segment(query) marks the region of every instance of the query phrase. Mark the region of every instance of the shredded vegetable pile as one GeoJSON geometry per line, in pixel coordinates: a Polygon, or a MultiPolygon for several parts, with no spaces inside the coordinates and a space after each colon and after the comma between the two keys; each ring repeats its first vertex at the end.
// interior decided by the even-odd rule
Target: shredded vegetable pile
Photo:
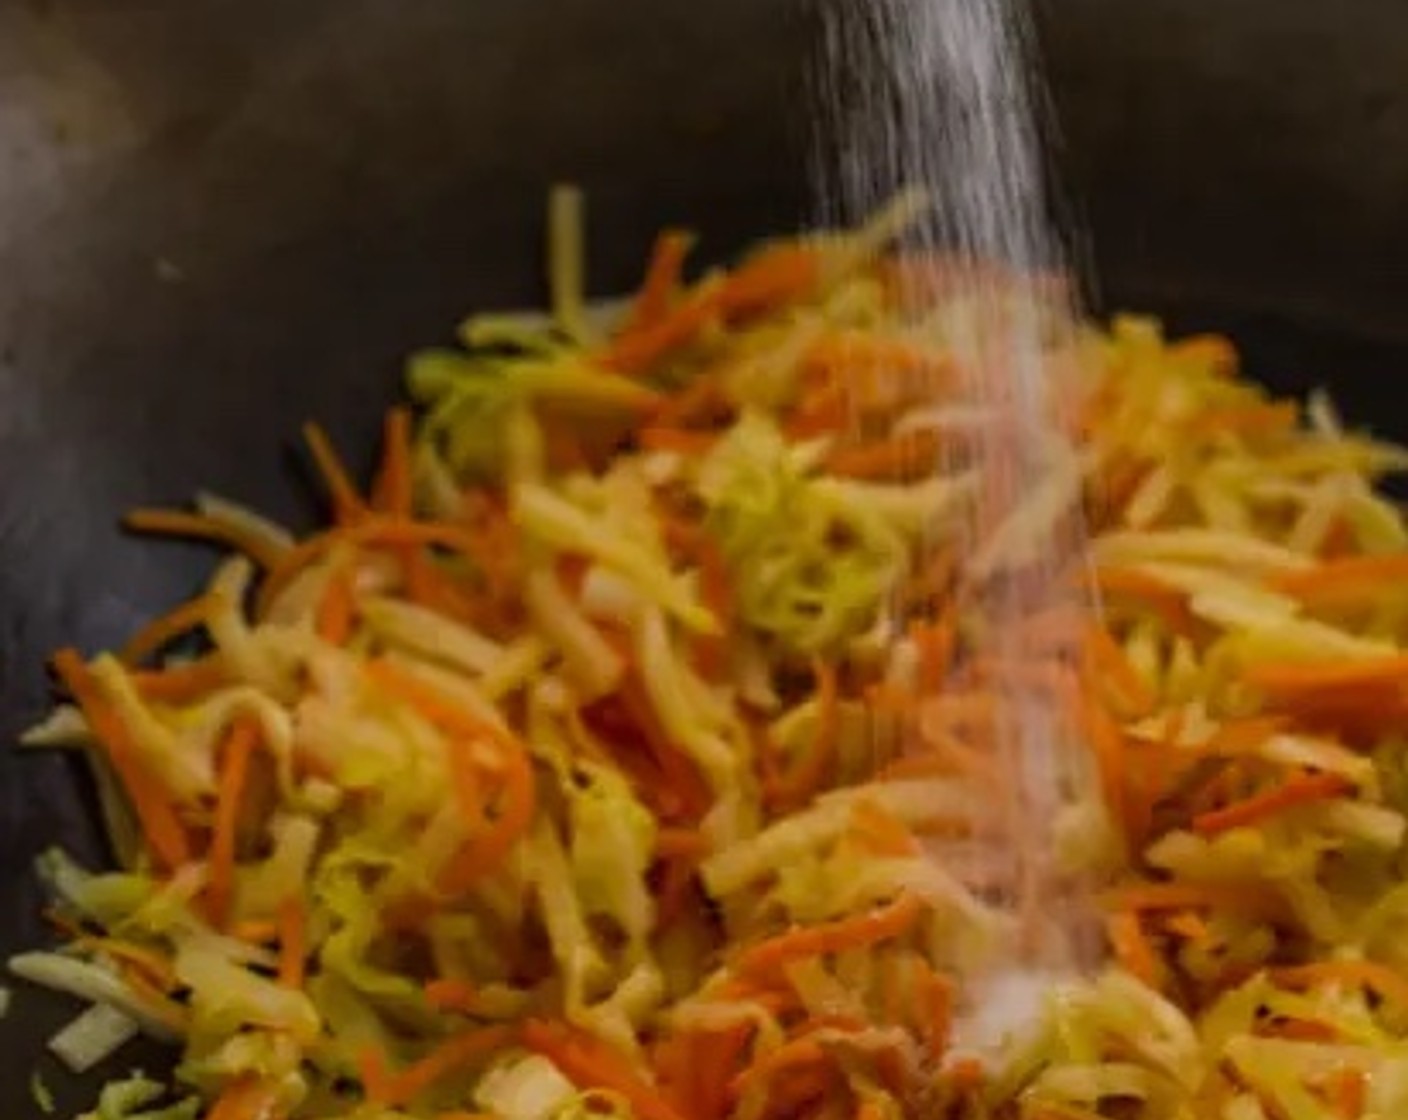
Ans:
{"type": "Polygon", "coordinates": [[[306,436],[331,511],[327,527],[300,538],[225,499],[130,515],[132,531],[207,539],[230,552],[205,589],[107,654],[54,656],[61,701],[27,743],[78,748],[93,758],[120,870],[85,870],[57,850],[42,859],[59,947],[14,958],[12,971],[91,1005],[51,1046],[75,1069],[90,1067],[139,1031],[173,1042],[181,1057],[169,1085],[140,1076],[109,1085],[93,1115],[101,1119],[729,1120],[959,1118],[999,1120],[1337,1120],[1408,1115],[1408,882],[1402,873],[1408,784],[1408,536],[1401,513],[1372,487],[1405,453],[1344,430],[1327,401],[1276,402],[1239,376],[1234,349],[1215,335],[1167,341],[1147,318],[1050,334],[1069,443],[1052,440],[1048,487],[1009,502],[975,542],[986,464],[968,451],[1005,418],[962,397],[954,341],[966,310],[949,261],[895,246],[904,206],[858,231],[765,243],[731,269],[686,280],[687,233],[661,234],[639,291],[626,302],[585,304],[576,195],[554,195],[553,313],[470,318],[457,348],[415,354],[407,375],[414,408],[389,413],[376,476],[362,489],[315,425],[306,436]],[[1095,782],[1072,785],[1051,828],[1063,873],[1095,883],[1111,966],[1053,987],[1038,1018],[994,1047],[970,1047],[965,1025],[985,1014],[963,979],[1037,922],[1003,897],[1001,852],[981,840],[984,810],[1005,796],[996,745],[1005,679],[1039,690],[1087,753],[1095,782]],[[984,587],[1020,577],[1044,538],[1075,517],[1090,527],[1090,556],[1057,574],[1082,593],[1021,618],[1023,663],[985,656],[984,587]]]}

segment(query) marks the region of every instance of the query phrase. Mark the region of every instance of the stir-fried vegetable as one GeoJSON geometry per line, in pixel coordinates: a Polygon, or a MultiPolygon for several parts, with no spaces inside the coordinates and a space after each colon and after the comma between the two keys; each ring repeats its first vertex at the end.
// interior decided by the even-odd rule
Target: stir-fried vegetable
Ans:
{"type": "MultiPolygon", "coordinates": [[[[514,1120],[985,1117],[995,1120],[1337,1120],[1408,1115],[1408,890],[1403,873],[1408,781],[1408,526],[1372,483],[1408,457],[1343,429],[1327,402],[1279,403],[1237,377],[1235,351],[1220,337],[1165,341],[1153,320],[1040,332],[1061,401],[1030,433],[964,370],[973,309],[951,263],[889,247],[906,205],[858,232],[766,244],[732,270],[685,278],[688,234],[662,234],[637,297],[604,313],[581,299],[580,199],[555,199],[554,317],[495,316],[463,325],[464,350],[418,354],[408,372],[417,415],[392,410],[376,478],[359,488],[320,428],[306,432],[331,524],[302,540],[233,503],[204,497],[196,512],[137,511],[132,530],[205,538],[232,551],[205,591],[136,633],[117,656],[55,655],[64,702],[31,739],[88,750],[106,784],[123,868],[94,874],[51,852],[42,863],[63,945],[13,960],[14,972],[96,1004],[54,1047],[85,1067],[139,1029],[180,1043],[174,1090],[141,1077],[109,1086],[92,1116],[117,1118],[514,1120]],[[968,984],[1066,920],[1047,906],[1096,875],[1112,967],[1053,985],[1030,1028],[1006,1034],[999,1005],[1033,987],[1021,977],[968,984]],[[1019,495],[991,451],[1007,442],[1045,481],[1019,495]],[[1090,560],[1050,544],[1082,521],[1091,532],[1090,560]],[[1044,740],[1023,747],[1031,788],[1014,775],[1012,741],[1035,727],[1044,740]],[[1096,782],[1053,756],[1081,742],[1096,782]],[[1035,579],[1070,592],[1031,596],[1035,579]]],[[[1046,288],[986,278],[995,300],[1044,302],[1046,288]]]]}

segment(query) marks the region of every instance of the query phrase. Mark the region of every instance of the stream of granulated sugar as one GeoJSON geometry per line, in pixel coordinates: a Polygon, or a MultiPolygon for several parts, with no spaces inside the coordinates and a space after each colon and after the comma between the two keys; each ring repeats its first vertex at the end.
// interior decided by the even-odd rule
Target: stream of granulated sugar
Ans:
{"type": "MultiPolygon", "coordinates": [[[[1049,201],[1028,13],[1020,0],[837,0],[830,9],[820,78],[816,183],[823,220],[838,225],[853,222],[913,188],[925,196],[904,239],[905,259],[918,263],[908,281],[909,327],[951,355],[951,370],[936,376],[930,402],[900,422],[941,433],[934,471],[954,475],[973,471],[973,499],[964,516],[935,530],[929,552],[958,573],[943,609],[954,613],[961,644],[952,690],[980,686],[997,700],[986,745],[1002,778],[978,835],[934,842],[933,855],[1007,916],[1001,932],[964,969],[967,1014],[960,1015],[955,1054],[985,1052],[1035,1018],[1052,984],[1095,968],[1100,950],[1087,879],[1069,843],[1100,811],[1082,729],[1078,658],[1091,605],[1081,577],[1086,552],[1080,500],[1082,472],[1064,388],[1077,348],[1077,306],[1049,201]]],[[[896,606],[890,640],[900,646],[913,620],[896,606]]],[[[945,686],[926,699],[933,724],[943,710],[945,686]]]]}

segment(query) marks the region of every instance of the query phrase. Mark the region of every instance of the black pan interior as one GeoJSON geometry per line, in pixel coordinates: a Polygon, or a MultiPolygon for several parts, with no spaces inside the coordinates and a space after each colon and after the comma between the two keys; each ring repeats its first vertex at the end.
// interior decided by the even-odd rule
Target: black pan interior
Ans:
{"type": "MultiPolygon", "coordinates": [[[[476,0],[242,0],[0,0],[0,643],[0,739],[7,743],[45,707],[44,655],[63,642],[95,650],[191,589],[211,559],[200,548],[132,542],[115,531],[120,511],[213,489],[296,521],[314,510],[291,451],[300,422],[316,416],[363,462],[406,350],[445,339],[463,311],[539,300],[542,197],[550,181],[574,179],[589,192],[593,286],[605,293],[632,285],[655,228],[685,222],[702,231],[706,256],[724,257],[754,237],[808,218],[806,71],[819,11],[801,0],[476,0]]],[[[1046,0],[1039,10],[1063,141],[1058,162],[1083,227],[1099,305],[1161,311],[1176,328],[1229,330],[1258,376],[1293,392],[1327,383],[1353,418],[1390,435],[1408,436],[1402,384],[1408,209],[1408,9],[1393,0],[1230,0],[1193,9],[1174,0],[1046,0]]],[[[71,759],[0,754],[0,954],[44,941],[31,862],[40,848],[60,841],[84,858],[102,858],[87,789],[71,759]]],[[[26,1077],[40,1062],[67,1109],[84,1101],[43,1059],[43,1041],[76,1007],[25,989],[0,1031],[13,1073],[0,1079],[0,1115],[35,1116],[26,1077]]],[[[133,1051],[106,1072],[143,1060],[133,1051]]]]}

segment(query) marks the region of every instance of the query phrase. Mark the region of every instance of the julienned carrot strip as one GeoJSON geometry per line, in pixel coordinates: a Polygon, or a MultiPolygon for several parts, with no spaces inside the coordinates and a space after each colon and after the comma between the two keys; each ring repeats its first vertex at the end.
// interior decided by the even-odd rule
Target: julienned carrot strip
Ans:
{"type": "Polygon", "coordinates": [[[186,602],[146,624],[127,641],[118,654],[118,659],[128,666],[136,665],[182,635],[202,625],[218,605],[216,596],[205,594],[186,602]]]}
{"type": "Polygon", "coordinates": [[[529,1019],[521,1028],[521,1037],[525,1046],[552,1061],[565,1076],[581,1089],[599,1089],[619,1094],[630,1106],[638,1120],[686,1120],[680,1111],[644,1080],[619,1056],[593,1037],[566,1025],[529,1019]]]}
{"type": "Polygon", "coordinates": [[[721,383],[722,369],[710,369],[696,374],[685,387],[674,394],[666,397],[650,415],[649,420],[652,425],[665,428],[684,428],[697,423],[712,420],[729,405],[721,383]]]}
{"type": "Polygon", "coordinates": [[[628,672],[617,690],[625,712],[644,741],[667,784],[671,795],[678,799],[682,811],[690,821],[697,821],[707,810],[711,802],[710,790],[695,763],[671,739],[660,720],[633,659],[629,645],[613,641],[612,646],[625,656],[628,672]]]}
{"type": "Polygon", "coordinates": [[[876,856],[901,858],[916,855],[920,845],[914,835],[904,823],[875,800],[868,798],[860,798],[854,804],[851,811],[850,830],[876,856]]]}
{"type": "Polygon", "coordinates": [[[1123,829],[1128,830],[1129,820],[1126,803],[1127,775],[1126,759],[1127,745],[1122,727],[1088,687],[1081,690],[1081,719],[1094,755],[1106,803],[1123,829]]]}
{"type": "Polygon", "coordinates": [[[1277,814],[1296,807],[1344,796],[1353,791],[1353,784],[1339,774],[1316,773],[1294,776],[1276,788],[1217,809],[1199,814],[1192,821],[1194,830],[1204,836],[1216,835],[1234,828],[1255,824],[1277,814]]]}
{"type": "Polygon", "coordinates": [[[1239,363],[1238,354],[1234,344],[1224,335],[1208,333],[1189,336],[1170,344],[1167,349],[1169,356],[1178,359],[1208,366],[1211,371],[1221,376],[1231,376],[1236,373],[1239,363]]]}
{"type": "Polygon", "coordinates": [[[828,769],[834,762],[840,738],[840,712],[839,689],[835,667],[817,658],[812,665],[816,683],[817,725],[811,741],[802,748],[800,759],[777,777],[775,795],[780,803],[791,806],[803,804],[818,792],[825,780],[828,769]]]}
{"type": "Polygon", "coordinates": [[[688,296],[666,316],[643,327],[622,334],[612,341],[599,360],[606,368],[632,376],[642,375],[665,356],[689,344],[721,315],[715,292],[707,289],[688,296]]]}
{"type": "Polygon", "coordinates": [[[639,329],[622,332],[600,357],[603,365],[626,374],[641,374],[667,355],[691,343],[712,321],[728,322],[766,312],[812,293],[820,277],[820,264],[816,252],[804,246],[781,245],[760,252],[722,280],[699,289],[671,309],[667,315],[639,329]]]}
{"type": "Polygon", "coordinates": [[[924,1040],[930,1057],[939,1061],[947,1052],[952,1038],[955,995],[955,987],[952,981],[936,972],[921,958],[917,963],[920,999],[924,1017],[924,1040]]]}
{"type": "Polygon", "coordinates": [[[686,429],[651,426],[640,429],[637,435],[637,441],[642,450],[674,452],[686,456],[701,456],[707,454],[719,440],[721,434],[710,431],[695,431],[686,429]]]}
{"type": "Polygon", "coordinates": [[[672,300],[681,282],[684,262],[694,242],[693,234],[680,230],[664,230],[657,236],[643,282],[632,308],[625,330],[629,332],[638,331],[657,322],[667,314],[672,300]]]}
{"type": "Polygon", "coordinates": [[[1197,943],[1206,943],[1212,936],[1212,932],[1205,919],[1192,909],[1174,913],[1163,922],[1164,928],[1179,937],[1197,943]]]}
{"type": "Polygon", "coordinates": [[[902,481],[934,473],[942,443],[937,433],[928,429],[922,429],[881,440],[835,451],[825,461],[823,469],[836,476],[873,481],[902,481]]]}
{"type": "Polygon", "coordinates": [[[821,278],[821,258],[813,247],[796,243],[782,243],[764,249],[742,262],[718,289],[716,298],[725,319],[731,321],[770,311],[812,294],[821,278]]]}
{"type": "Polygon", "coordinates": [[[146,508],[131,511],[123,519],[123,524],[128,530],[139,533],[189,538],[221,545],[244,553],[266,570],[274,568],[281,561],[281,555],[270,549],[266,542],[243,532],[231,524],[203,515],[184,511],[146,508]]]}
{"type": "Polygon", "coordinates": [[[186,703],[214,690],[226,682],[227,674],[222,659],[216,654],[210,654],[198,660],[171,665],[160,669],[138,670],[131,674],[132,682],[145,699],[175,704],[186,703]]]}
{"type": "Polygon", "coordinates": [[[714,679],[724,670],[727,647],[726,635],[731,631],[735,613],[734,590],[728,564],[720,547],[712,537],[702,534],[695,548],[699,564],[701,594],[704,605],[719,624],[719,633],[701,635],[696,646],[700,670],[709,679],[714,679]]]}
{"type": "Polygon", "coordinates": [[[1135,911],[1121,911],[1106,916],[1106,933],[1115,958],[1125,971],[1157,990],[1160,986],[1159,977],[1160,969],[1157,955],[1144,930],[1139,913],[1135,911]]]}
{"type": "Polygon", "coordinates": [[[279,934],[279,927],[276,921],[265,919],[255,919],[237,922],[230,931],[231,936],[239,940],[252,944],[269,944],[278,940],[279,934]]]}
{"type": "Polygon", "coordinates": [[[491,605],[483,598],[459,586],[436,566],[432,559],[413,546],[407,546],[401,552],[406,597],[419,605],[432,609],[453,619],[478,625],[483,622],[491,605]]]}
{"type": "Polygon", "coordinates": [[[1287,721],[1278,717],[1257,716],[1225,721],[1199,749],[1198,753],[1209,756],[1240,757],[1256,751],[1269,738],[1285,728],[1287,721]]]}
{"type": "Polygon", "coordinates": [[[1188,430],[1195,435],[1231,434],[1240,436],[1273,434],[1293,428],[1298,418],[1298,406],[1292,401],[1270,403],[1264,402],[1210,409],[1194,416],[1188,424],[1188,430]]]}
{"type": "Polygon", "coordinates": [[[1382,998],[1398,1005],[1401,1009],[1408,1010],[1408,978],[1386,965],[1372,961],[1335,960],[1314,962],[1302,965],[1271,969],[1272,980],[1283,986],[1295,989],[1311,988],[1331,983],[1365,988],[1382,998]]]}
{"type": "Polygon", "coordinates": [[[1307,570],[1281,574],[1270,583],[1273,589],[1312,603],[1334,602],[1359,599],[1366,595],[1379,593],[1408,579],[1408,553],[1387,555],[1351,556],[1327,561],[1307,570]]]}
{"type": "Polygon", "coordinates": [[[413,506],[413,480],[410,444],[411,419],[407,409],[398,406],[388,410],[383,423],[383,436],[382,459],[373,491],[372,506],[379,511],[394,517],[411,518],[413,506]]]}
{"type": "Polygon", "coordinates": [[[288,1115],[278,1085],[270,1081],[245,1076],[233,1082],[224,1089],[212,1108],[206,1115],[206,1120],[279,1120],[288,1115]]]}
{"type": "Polygon", "coordinates": [[[433,722],[452,733],[487,739],[498,748],[503,767],[496,814],[483,830],[471,836],[463,849],[442,869],[436,886],[447,896],[460,896],[480,879],[496,870],[531,822],[535,798],[535,784],[529,751],[514,735],[454,703],[433,686],[383,660],[367,664],[365,671],[383,690],[416,707],[433,722]]]}
{"type": "Polygon", "coordinates": [[[390,1093],[391,1075],[386,1055],[374,1046],[364,1046],[356,1054],[355,1063],[365,1096],[371,1102],[387,1102],[390,1093]]]}
{"type": "Polygon", "coordinates": [[[893,901],[866,914],[790,931],[755,945],[743,951],[734,963],[733,970],[738,975],[767,973],[790,961],[844,951],[898,938],[910,930],[924,912],[924,903],[913,894],[902,894],[893,901]]]}
{"type": "Polygon", "coordinates": [[[75,650],[66,647],[53,657],[53,667],[79,706],[95,736],[104,749],[130,799],[148,845],[158,864],[167,870],[176,869],[190,860],[189,839],[175,807],[158,781],[149,771],[120,715],[108,704],[91,672],[75,650]]]}
{"type": "Polygon", "coordinates": [[[949,1071],[950,1076],[955,1086],[962,1091],[971,1091],[981,1087],[986,1080],[986,1072],[980,1059],[974,1058],[962,1058],[952,1064],[949,1071]]]}
{"type": "Polygon", "coordinates": [[[432,723],[447,731],[487,740],[502,748],[520,749],[521,745],[511,733],[466,708],[448,696],[443,690],[385,659],[377,658],[367,662],[364,667],[365,675],[388,695],[416,709],[432,723]]]}
{"type": "Polygon", "coordinates": [[[279,931],[278,983],[286,988],[301,989],[304,984],[307,954],[308,950],[306,926],[307,916],[303,902],[297,897],[288,897],[279,905],[277,922],[279,931]]]}
{"type": "Polygon", "coordinates": [[[237,833],[251,759],[259,741],[259,725],[253,718],[241,717],[234,722],[225,740],[221,754],[216,808],[210,850],[208,856],[207,909],[212,925],[223,930],[227,922],[233,891],[237,833]]]}
{"type": "Polygon", "coordinates": [[[1260,919],[1272,919],[1284,910],[1284,903],[1276,894],[1266,889],[1243,886],[1226,886],[1214,884],[1170,882],[1149,883],[1145,882],[1116,888],[1106,896],[1105,904],[1112,909],[1134,911],[1207,910],[1221,910],[1260,919]]]}
{"type": "Polygon", "coordinates": [[[1331,1078],[1327,1087],[1330,1100],[1341,1120],[1360,1120],[1368,1106],[1369,1075],[1362,1070],[1346,1068],[1337,1071],[1331,1078]]]}
{"type": "Polygon", "coordinates": [[[1095,569],[1095,586],[1103,596],[1112,600],[1127,600],[1155,615],[1175,634],[1190,635],[1196,629],[1196,622],[1183,592],[1136,568],[1102,565],[1095,569]]]}
{"type": "Polygon", "coordinates": [[[844,427],[851,414],[849,399],[844,388],[837,385],[824,385],[804,394],[783,426],[784,433],[792,440],[803,440],[838,431],[844,427]]]}
{"type": "Polygon", "coordinates": [[[81,934],[73,939],[74,946],[106,955],[111,958],[126,970],[130,970],[138,975],[158,993],[168,993],[178,985],[174,963],[170,958],[157,951],[114,938],[104,937],[92,937],[81,934]]]}
{"type": "Polygon", "coordinates": [[[483,542],[474,534],[454,525],[431,521],[416,521],[370,514],[353,524],[334,528],[304,540],[278,560],[268,573],[257,595],[256,612],[262,615],[277,596],[298,573],[338,544],[389,547],[407,545],[434,546],[452,550],[477,565],[482,562],[483,542]]]}
{"type": "Polygon", "coordinates": [[[506,765],[496,805],[496,816],[485,829],[471,836],[465,846],[441,871],[437,879],[437,886],[442,894],[451,897],[461,896],[481,879],[497,871],[513,847],[527,830],[531,822],[535,800],[535,779],[527,750],[520,745],[504,755],[506,765]]]}
{"type": "Polygon", "coordinates": [[[1102,624],[1094,623],[1086,627],[1086,648],[1090,661],[1090,668],[1108,682],[1133,717],[1146,714],[1155,706],[1156,698],[1134,668],[1124,650],[1102,624]]]}
{"type": "MultiPolygon", "coordinates": [[[[396,1107],[410,1103],[436,1083],[508,1047],[514,1040],[514,1029],[504,1024],[470,1029],[447,1039],[423,1058],[395,1074],[386,1074],[383,1069],[366,1088],[370,1099],[381,1105],[396,1107]]],[[[373,1069],[368,1067],[364,1072],[364,1082],[373,1069]]]]}
{"type": "Polygon", "coordinates": [[[909,636],[917,647],[919,687],[922,695],[937,695],[942,690],[952,665],[957,646],[957,628],[952,605],[938,619],[929,623],[917,623],[910,627],[909,636]]]}
{"type": "Polygon", "coordinates": [[[931,390],[951,380],[955,365],[948,356],[904,340],[880,337],[858,330],[845,330],[826,335],[812,346],[803,360],[804,373],[821,385],[839,387],[843,397],[863,409],[889,409],[925,390],[931,390]]]}
{"type": "Polygon", "coordinates": [[[350,563],[336,563],[328,579],[328,583],[316,610],[316,628],[320,637],[334,645],[345,645],[352,635],[356,621],[357,607],[353,573],[349,569],[350,563]]]}
{"type": "Polygon", "coordinates": [[[465,980],[443,978],[431,981],[425,987],[425,994],[428,1002],[438,1010],[465,1013],[472,1013],[477,1006],[478,994],[474,986],[465,980]]]}
{"type": "Polygon", "coordinates": [[[716,1031],[700,1032],[693,1036],[696,1041],[692,1049],[692,1089],[688,1112],[699,1120],[724,1120],[729,1110],[728,1085],[756,1028],[752,1023],[742,1023],[716,1031]]]}
{"type": "Polygon", "coordinates": [[[1244,672],[1245,679],[1252,685],[1271,693],[1292,693],[1372,686],[1387,684],[1397,685],[1408,684],[1408,654],[1396,654],[1376,658],[1307,663],[1303,662],[1269,663],[1250,666],[1244,672]]]}
{"type": "Polygon", "coordinates": [[[829,1058],[826,1048],[814,1038],[802,1037],[782,1043],[761,1056],[729,1083],[729,1092],[736,1098],[748,1091],[754,1084],[771,1079],[780,1073],[818,1065],[828,1062],[829,1058]]]}
{"type": "Polygon", "coordinates": [[[340,524],[346,524],[367,513],[367,505],[351,481],[350,476],[327,435],[320,425],[311,421],[304,424],[302,433],[329,494],[334,520],[340,524]]]}
{"type": "Polygon", "coordinates": [[[709,853],[711,846],[707,836],[695,829],[663,827],[657,831],[654,849],[656,855],[662,858],[676,857],[699,858],[709,853]]]}

